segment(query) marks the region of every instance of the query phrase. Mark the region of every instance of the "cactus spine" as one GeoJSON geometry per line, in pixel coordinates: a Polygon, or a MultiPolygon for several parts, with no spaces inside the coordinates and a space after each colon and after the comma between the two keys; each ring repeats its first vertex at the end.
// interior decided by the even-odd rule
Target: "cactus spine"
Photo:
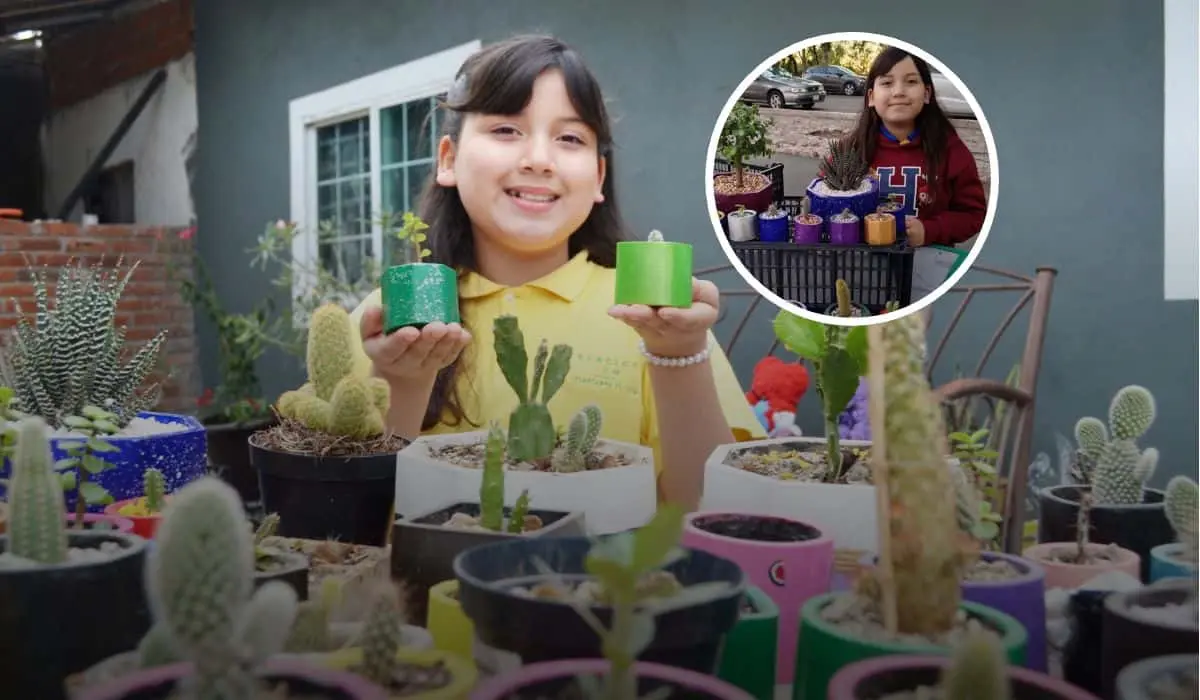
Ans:
{"type": "Polygon", "coordinates": [[[151,513],[160,513],[164,507],[165,491],[164,476],[160,470],[153,468],[147,468],[143,475],[143,482],[146,510],[151,513]]]}
{"type": "Polygon", "coordinates": [[[12,476],[8,485],[9,515],[9,549],[13,555],[43,564],[57,564],[66,561],[68,549],[66,529],[66,515],[60,478],[53,469],[53,458],[49,442],[47,422],[35,416],[22,419],[17,425],[16,440],[11,458],[12,476]]]}
{"type": "Polygon", "coordinates": [[[557,441],[557,434],[547,405],[563,384],[570,369],[571,347],[563,344],[555,345],[551,350],[545,340],[540,343],[535,356],[532,381],[528,378],[528,359],[524,336],[514,315],[500,315],[494,321],[493,329],[495,353],[500,370],[520,401],[509,417],[507,450],[512,459],[519,462],[542,459],[551,455],[557,441]]]}
{"type": "Polygon", "coordinates": [[[397,665],[397,651],[402,640],[402,627],[404,612],[398,593],[390,583],[380,583],[374,594],[374,601],[363,633],[362,652],[362,674],[373,682],[385,688],[392,687],[397,665]]]}
{"type": "Polygon", "coordinates": [[[281,651],[295,617],[297,601],[294,590],[283,582],[270,582],[253,593],[254,551],[252,535],[245,527],[246,518],[236,491],[215,477],[202,477],[177,492],[165,511],[156,536],[157,546],[148,553],[145,581],[158,632],[169,637],[171,646],[196,666],[194,676],[188,680],[184,695],[195,700],[254,700],[259,689],[252,669],[262,660],[281,651]]]}
{"type": "Polygon", "coordinates": [[[1012,700],[1011,683],[1006,672],[1007,663],[998,635],[973,623],[963,643],[957,648],[950,666],[942,673],[941,683],[942,697],[957,700],[1012,700]]]}
{"type": "Polygon", "coordinates": [[[1156,407],[1153,395],[1145,387],[1130,385],[1119,390],[1110,404],[1108,429],[1098,418],[1082,417],[1075,426],[1075,436],[1085,461],[1093,463],[1091,482],[1096,505],[1142,503],[1145,484],[1153,474],[1159,460],[1156,448],[1139,449],[1135,441],[1144,435],[1156,418],[1156,407]]]}
{"type": "Polygon", "coordinates": [[[586,469],[587,458],[596,445],[602,425],[602,413],[597,405],[588,405],[575,414],[568,427],[565,446],[554,453],[552,461],[553,469],[558,472],[577,472],[586,469]]]}
{"type": "Polygon", "coordinates": [[[498,531],[502,529],[505,491],[504,480],[505,435],[499,426],[493,423],[490,427],[485,446],[485,457],[482,470],[480,490],[480,525],[488,530],[498,531]]]}
{"type": "Polygon", "coordinates": [[[276,408],[281,415],[299,422],[311,430],[361,440],[378,437],[385,432],[385,417],[389,409],[390,393],[386,380],[378,377],[362,377],[354,374],[353,328],[348,313],[340,305],[329,303],[321,306],[312,314],[308,336],[306,361],[309,381],[299,389],[286,392],[280,396],[276,408]]]}
{"type": "Polygon", "coordinates": [[[895,594],[896,626],[902,634],[935,634],[953,627],[961,599],[960,577],[976,547],[973,538],[959,529],[957,499],[947,458],[946,433],[940,411],[924,373],[925,327],[920,315],[914,313],[886,324],[869,328],[869,366],[872,425],[883,426],[883,450],[877,441],[871,459],[876,470],[887,470],[875,484],[886,484],[887,511],[880,521],[880,538],[888,540],[895,594]]]}
{"type": "Polygon", "coordinates": [[[1197,530],[1198,502],[1197,483],[1186,476],[1174,476],[1166,485],[1164,501],[1165,514],[1183,547],[1183,558],[1192,563],[1197,563],[1197,530]]]}

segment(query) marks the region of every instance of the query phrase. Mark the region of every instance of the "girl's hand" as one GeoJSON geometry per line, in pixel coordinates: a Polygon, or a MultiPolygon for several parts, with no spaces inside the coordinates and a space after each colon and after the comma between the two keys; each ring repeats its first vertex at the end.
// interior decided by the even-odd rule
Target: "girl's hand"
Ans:
{"type": "Polygon", "coordinates": [[[647,351],[656,355],[668,357],[683,357],[702,352],[708,345],[708,332],[717,320],[719,307],[719,291],[712,282],[692,278],[692,306],[686,309],[670,307],[654,308],[644,305],[616,305],[610,308],[609,315],[625,323],[635,330],[645,342],[647,351]]]}
{"type": "Polygon", "coordinates": [[[925,245],[925,230],[922,223],[919,218],[910,215],[906,217],[905,232],[909,246],[918,247],[925,245]]]}
{"type": "Polygon", "coordinates": [[[389,380],[431,380],[438,371],[452,363],[471,340],[471,334],[458,324],[431,323],[419,330],[411,327],[402,328],[389,335],[384,335],[382,308],[376,305],[366,309],[361,317],[360,328],[364,351],[371,360],[378,375],[389,380]]]}

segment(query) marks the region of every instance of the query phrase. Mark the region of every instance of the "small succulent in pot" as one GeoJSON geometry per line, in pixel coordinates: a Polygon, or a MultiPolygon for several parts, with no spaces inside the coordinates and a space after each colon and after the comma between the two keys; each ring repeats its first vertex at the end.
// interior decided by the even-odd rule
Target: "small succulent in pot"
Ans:
{"type": "Polygon", "coordinates": [[[529,500],[528,490],[523,491],[518,497],[506,523],[504,512],[505,490],[505,473],[504,464],[506,439],[503,431],[497,424],[492,424],[486,437],[484,464],[481,471],[480,498],[480,516],[472,516],[462,512],[455,512],[446,523],[445,527],[466,528],[480,528],[497,532],[503,531],[515,534],[541,529],[543,523],[539,517],[529,513],[529,500]]]}
{"type": "Polygon", "coordinates": [[[734,242],[745,242],[757,239],[759,234],[757,212],[739,203],[735,208],[726,214],[727,227],[730,240],[734,242]]]}
{"type": "Polygon", "coordinates": [[[1075,433],[1085,459],[1094,465],[1091,469],[1091,484],[1096,506],[1143,503],[1145,485],[1153,474],[1158,462],[1158,451],[1153,447],[1140,451],[1135,441],[1144,435],[1153,423],[1156,415],[1156,405],[1153,395],[1144,387],[1133,385],[1120,389],[1112,400],[1109,412],[1109,427],[1095,417],[1084,417],[1077,422],[1075,433]]]}
{"type": "Polygon", "coordinates": [[[453,269],[443,264],[424,261],[433,252],[425,247],[427,224],[411,212],[404,212],[399,228],[394,228],[393,216],[384,216],[385,229],[394,229],[393,234],[399,245],[404,263],[391,266],[384,271],[380,281],[385,333],[392,333],[404,327],[422,328],[432,322],[455,323],[460,322],[457,275],[453,269]]]}

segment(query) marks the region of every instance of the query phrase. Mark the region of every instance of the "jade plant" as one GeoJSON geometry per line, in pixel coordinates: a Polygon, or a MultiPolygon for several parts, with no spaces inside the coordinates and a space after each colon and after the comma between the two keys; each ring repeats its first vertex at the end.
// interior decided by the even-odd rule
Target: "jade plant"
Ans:
{"type": "Polygon", "coordinates": [[[105,455],[119,450],[105,438],[119,431],[119,417],[112,412],[93,405],[81,406],[81,415],[65,416],[62,422],[74,432],[83,436],[83,440],[75,439],[64,440],[59,443],[68,456],[56,463],[55,468],[61,472],[62,488],[77,495],[73,527],[82,528],[85,522],[85,515],[89,506],[110,505],[114,500],[111,494],[92,477],[113,469],[117,466],[106,460],[105,455]]]}
{"type": "Polygon", "coordinates": [[[276,408],[280,415],[302,425],[310,431],[340,436],[354,440],[366,440],[379,437],[386,431],[385,419],[389,406],[389,387],[385,379],[360,375],[354,373],[353,329],[348,312],[338,304],[328,303],[318,308],[311,317],[307,348],[307,381],[301,388],[285,392],[279,398],[276,408]]]}
{"type": "MultiPolygon", "coordinates": [[[[843,461],[838,424],[839,417],[853,398],[858,388],[860,378],[867,370],[867,335],[865,327],[848,327],[829,325],[807,319],[782,310],[774,320],[774,334],[788,350],[808,361],[812,365],[815,388],[821,401],[825,425],[827,452],[826,456],[827,466],[822,480],[834,484],[843,476],[843,461]]],[[[836,285],[839,316],[846,317],[853,312],[849,289],[844,280],[838,279],[836,285]]]]}
{"type": "Polygon", "coordinates": [[[61,564],[67,560],[68,550],[65,509],[59,477],[54,470],[47,423],[37,415],[20,420],[17,427],[11,456],[12,474],[8,484],[7,552],[15,557],[45,565],[61,564]]]}
{"type": "Polygon", "coordinates": [[[1144,496],[1144,488],[1157,466],[1158,452],[1154,447],[1139,450],[1136,440],[1145,434],[1157,416],[1154,397],[1148,389],[1134,384],[1119,390],[1110,404],[1108,427],[1096,417],[1082,417],[1075,426],[1075,437],[1084,459],[1092,464],[1090,481],[1096,505],[1119,505],[1142,503],[1144,496]]]}
{"type": "Polygon", "coordinates": [[[1182,547],[1181,559],[1193,565],[1197,564],[1197,529],[1198,505],[1197,483],[1188,477],[1180,475],[1170,479],[1165,488],[1164,505],[1165,513],[1182,547]]]}
{"type": "Polygon", "coordinates": [[[734,106],[722,129],[718,146],[719,154],[732,165],[732,176],[719,176],[718,180],[731,177],[733,188],[739,192],[745,190],[745,164],[747,160],[757,157],[770,157],[773,152],[773,145],[769,136],[769,130],[774,121],[761,117],[757,106],[738,102],[734,106]]]}

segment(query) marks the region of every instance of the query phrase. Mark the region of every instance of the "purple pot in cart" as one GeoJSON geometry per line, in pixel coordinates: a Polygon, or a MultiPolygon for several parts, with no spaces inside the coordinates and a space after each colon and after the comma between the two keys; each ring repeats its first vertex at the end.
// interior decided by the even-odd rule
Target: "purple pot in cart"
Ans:
{"type": "Polygon", "coordinates": [[[820,243],[824,221],[822,217],[810,213],[797,215],[793,220],[793,243],[813,245],[820,243]]]}
{"type": "Polygon", "coordinates": [[[845,211],[828,218],[829,241],[831,245],[841,246],[859,245],[862,241],[862,223],[860,218],[851,212],[845,211]]]}

